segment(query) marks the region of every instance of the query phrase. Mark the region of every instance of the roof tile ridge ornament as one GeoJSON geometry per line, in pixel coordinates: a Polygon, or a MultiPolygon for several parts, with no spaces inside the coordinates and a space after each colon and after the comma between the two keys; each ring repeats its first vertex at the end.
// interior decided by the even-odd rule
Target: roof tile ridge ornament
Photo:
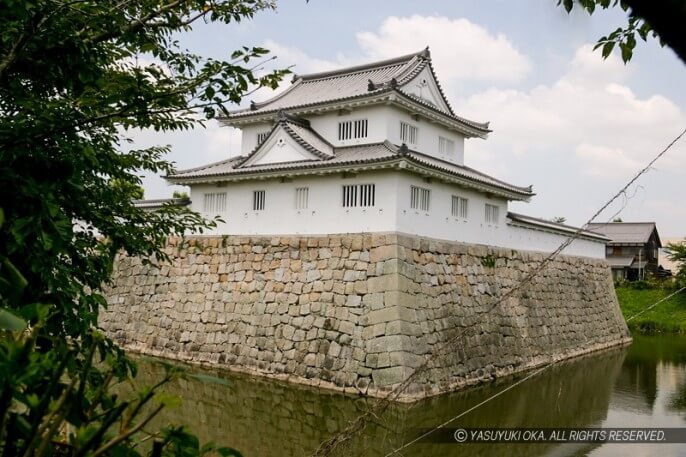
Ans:
{"type": "Polygon", "coordinates": [[[377,88],[376,84],[370,79],[368,79],[368,83],[367,90],[370,92],[376,90],[377,88]]]}
{"type": "Polygon", "coordinates": [[[429,45],[427,45],[423,50],[418,53],[418,55],[422,57],[427,59],[431,59],[431,54],[429,45]]]}
{"type": "Polygon", "coordinates": [[[250,103],[250,110],[253,111],[257,110],[258,108],[256,102],[253,100],[251,100],[250,103]]]}
{"type": "Polygon", "coordinates": [[[277,112],[277,123],[286,122],[297,124],[310,130],[310,121],[307,119],[297,115],[289,113],[285,110],[282,109],[277,112]]]}
{"type": "Polygon", "coordinates": [[[397,151],[398,155],[403,156],[408,156],[410,152],[409,148],[408,147],[405,143],[402,143],[400,147],[399,147],[397,151]]]}

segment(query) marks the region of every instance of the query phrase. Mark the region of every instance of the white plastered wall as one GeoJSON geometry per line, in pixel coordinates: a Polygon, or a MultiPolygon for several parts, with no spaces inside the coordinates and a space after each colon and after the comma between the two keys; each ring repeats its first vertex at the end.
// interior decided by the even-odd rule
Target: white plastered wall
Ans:
{"type": "MultiPolygon", "coordinates": [[[[295,178],[286,182],[278,180],[260,180],[231,183],[221,187],[214,184],[193,185],[191,189],[192,208],[208,217],[215,215],[203,213],[204,192],[227,192],[227,210],[218,216],[226,220],[211,233],[241,235],[293,235],[375,232],[400,232],[444,240],[490,245],[530,251],[553,252],[565,239],[564,235],[510,225],[507,219],[507,200],[500,198],[488,198],[484,193],[436,181],[428,182],[413,174],[394,171],[376,171],[345,178],[340,173],[323,176],[295,178]],[[351,184],[375,184],[375,207],[343,208],[342,203],[342,186],[351,184]],[[410,189],[411,185],[431,189],[430,211],[410,209],[410,189]],[[452,194],[469,199],[469,211],[466,219],[451,216],[452,194]],[[295,209],[295,191],[296,187],[308,187],[308,209],[295,209]],[[485,203],[499,206],[499,220],[497,224],[485,223],[485,203]],[[256,190],[265,190],[265,210],[257,211],[252,210],[253,194],[256,190]]],[[[575,241],[565,250],[566,254],[597,258],[605,258],[605,247],[603,243],[580,239],[575,241]]]]}

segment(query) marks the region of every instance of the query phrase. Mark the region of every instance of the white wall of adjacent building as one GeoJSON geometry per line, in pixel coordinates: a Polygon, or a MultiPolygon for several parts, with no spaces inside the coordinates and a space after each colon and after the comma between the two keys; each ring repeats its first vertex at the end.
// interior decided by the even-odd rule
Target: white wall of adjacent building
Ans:
{"type": "MultiPolygon", "coordinates": [[[[444,240],[490,245],[530,251],[553,252],[566,238],[561,234],[515,226],[508,224],[506,200],[457,186],[435,181],[427,181],[411,173],[393,171],[364,172],[345,179],[342,174],[296,178],[289,180],[262,180],[235,182],[220,186],[213,184],[198,184],[191,187],[192,209],[208,217],[219,216],[224,220],[212,233],[242,235],[313,235],[339,233],[379,232],[400,232],[444,240]],[[355,186],[358,203],[362,203],[362,193],[366,192],[366,203],[370,205],[369,184],[374,186],[373,206],[344,206],[344,186],[355,186]],[[453,211],[453,197],[467,200],[467,212],[453,211]],[[486,205],[491,205],[489,212],[491,220],[487,220],[486,205]],[[211,202],[214,206],[210,212],[204,205],[211,202]]],[[[581,239],[575,241],[565,250],[566,254],[597,258],[605,258],[605,243],[581,239]]]]}

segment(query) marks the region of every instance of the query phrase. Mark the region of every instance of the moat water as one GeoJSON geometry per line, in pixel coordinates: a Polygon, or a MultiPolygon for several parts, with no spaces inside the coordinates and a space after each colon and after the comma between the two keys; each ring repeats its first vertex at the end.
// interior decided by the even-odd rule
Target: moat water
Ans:
{"type": "MultiPolygon", "coordinates": [[[[686,336],[635,336],[632,346],[597,354],[555,365],[452,423],[450,427],[686,427],[686,336]]],[[[167,392],[181,396],[181,406],[164,412],[156,420],[158,425],[171,423],[187,425],[204,442],[209,441],[233,447],[246,456],[310,456],[321,442],[344,429],[350,421],[369,409],[376,400],[311,389],[264,379],[191,367],[192,372],[222,377],[227,385],[198,380],[181,380],[166,388],[167,392]]],[[[418,436],[418,429],[434,427],[479,403],[525,376],[525,374],[483,386],[414,403],[393,405],[331,455],[352,456],[383,456],[418,436]]],[[[470,444],[424,442],[405,448],[399,456],[658,456],[665,457],[686,455],[686,444],[531,444],[470,444]]],[[[146,383],[159,378],[163,369],[153,361],[140,360],[140,382],[146,383]]]]}

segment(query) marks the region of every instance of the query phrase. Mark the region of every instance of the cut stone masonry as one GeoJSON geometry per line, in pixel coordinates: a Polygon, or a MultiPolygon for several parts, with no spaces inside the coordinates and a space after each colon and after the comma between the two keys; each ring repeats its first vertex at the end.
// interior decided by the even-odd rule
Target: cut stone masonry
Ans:
{"type": "Polygon", "coordinates": [[[121,256],[116,264],[113,281],[106,292],[109,305],[101,314],[100,326],[126,349],[173,359],[220,366],[294,382],[381,397],[422,365],[428,356],[442,349],[399,397],[399,401],[411,401],[525,370],[546,363],[626,343],[631,339],[619,309],[606,261],[559,255],[532,281],[493,309],[493,302],[516,285],[543,260],[545,254],[433,240],[397,233],[317,236],[243,237],[198,237],[170,240],[166,250],[172,263],[146,267],[140,259],[121,256]]]}

